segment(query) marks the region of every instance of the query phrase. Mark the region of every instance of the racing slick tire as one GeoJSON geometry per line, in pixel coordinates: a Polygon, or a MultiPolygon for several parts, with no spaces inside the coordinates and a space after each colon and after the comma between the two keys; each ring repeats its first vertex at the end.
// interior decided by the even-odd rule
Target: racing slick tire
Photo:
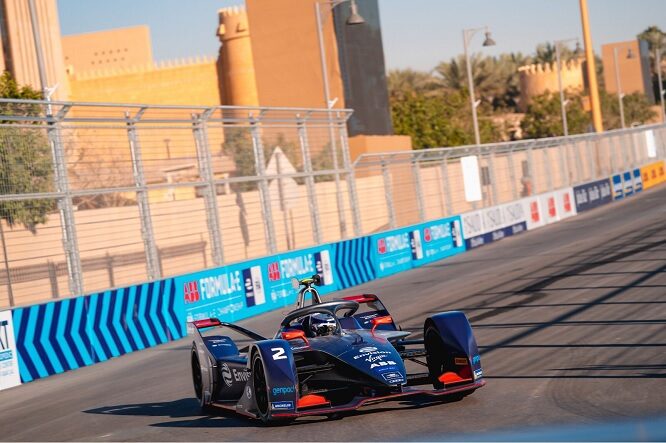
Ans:
{"type": "Polygon", "coordinates": [[[196,397],[203,412],[209,412],[211,409],[209,405],[204,403],[203,396],[203,386],[201,373],[201,369],[199,359],[195,348],[193,345],[191,353],[191,361],[192,375],[193,385],[196,397]]]}
{"type": "Polygon", "coordinates": [[[426,330],[424,337],[426,352],[426,360],[430,378],[435,389],[442,389],[445,385],[438,379],[440,375],[444,373],[446,368],[448,358],[449,358],[447,350],[437,328],[433,326],[429,326],[426,330]]]}
{"type": "Polygon", "coordinates": [[[257,417],[261,420],[264,425],[271,426],[278,426],[290,423],[295,419],[291,418],[281,419],[272,418],[270,415],[270,407],[268,395],[268,387],[265,372],[265,367],[259,352],[255,352],[252,357],[251,373],[253,378],[253,382],[254,396],[257,408],[257,417]]]}

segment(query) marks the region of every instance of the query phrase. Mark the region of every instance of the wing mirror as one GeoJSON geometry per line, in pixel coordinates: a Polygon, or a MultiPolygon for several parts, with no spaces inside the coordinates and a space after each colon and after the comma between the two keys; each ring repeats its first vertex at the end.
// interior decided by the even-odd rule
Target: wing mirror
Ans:
{"type": "Polygon", "coordinates": [[[371,322],[373,326],[371,332],[374,336],[374,332],[377,327],[378,326],[382,324],[392,324],[393,320],[391,316],[384,316],[380,317],[376,317],[371,320],[371,322]]]}
{"type": "Polygon", "coordinates": [[[309,343],[305,335],[304,331],[298,330],[290,330],[288,331],[283,331],[281,334],[282,339],[287,340],[302,339],[305,343],[305,344],[309,346],[309,343]]]}
{"type": "Polygon", "coordinates": [[[315,274],[313,275],[312,276],[313,284],[317,286],[321,286],[322,284],[322,280],[320,275],[319,274],[315,274]]]}

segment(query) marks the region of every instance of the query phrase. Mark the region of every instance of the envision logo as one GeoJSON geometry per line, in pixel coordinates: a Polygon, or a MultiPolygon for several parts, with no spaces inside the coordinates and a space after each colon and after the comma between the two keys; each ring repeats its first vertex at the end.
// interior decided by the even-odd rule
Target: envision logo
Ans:
{"type": "Polygon", "coordinates": [[[232,375],[230,369],[226,363],[224,363],[221,368],[222,372],[223,379],[225,383],[228,387],[231,387],[233,382],[232,379],[232,375]]]}

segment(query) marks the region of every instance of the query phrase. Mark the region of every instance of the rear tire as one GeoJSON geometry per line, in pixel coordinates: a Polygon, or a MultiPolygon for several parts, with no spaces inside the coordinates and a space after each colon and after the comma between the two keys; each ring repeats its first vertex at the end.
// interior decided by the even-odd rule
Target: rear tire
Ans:
{"type": "Polygon", "coordinates": [[[202,400],[203,396],[203,387],[200,364],[197,353],[195,348],[193,345],[191,355],[191,361],[192,375],[193,385],[196,397],[199,401],[202,406],[203,406],[202,400]]]}

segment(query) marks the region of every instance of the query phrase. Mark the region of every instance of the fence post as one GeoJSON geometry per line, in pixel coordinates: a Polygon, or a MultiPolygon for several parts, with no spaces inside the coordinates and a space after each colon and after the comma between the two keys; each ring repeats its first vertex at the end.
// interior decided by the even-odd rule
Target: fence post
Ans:
{"type": "Polygon", "coordinates": [[[331,152],[333,164],[333,168],[335,171],[334,176],[336,200],[336,206],[337,204],[340,232],[340,238],[343,239],[348,238],[346,218],[344,212],[344,205],[340,185],[339,165],[337,147],[334,124],[335,125],[331,109],[327,110],[328,118],[327,123],[331,148],[331,152]]]}
{"type": "Polygon", "coordinates": [[[444,215],[448,216],[453,213],[452,206],[450,186],[450,180],[448,172],[448,158],[451,151],[447,151],[445,154],[440,166],[441,170],[442,182],[442,191],[444,196],[445,202],[445,209],[446,213],[444,215]]]}
{"type": "Polygon", "coordinates": [[[338,112],[338,123],[344,167],[347,173],[347,181],[349,197],[349,202],[352,216],[354,232],[355,236],[362,236],[362,227],[360,214],[360,210],[356,188],[355,175],[354,169],[350,157],[347,132],[345,124],[345,120],[341,119],[338,112]]]}
{"type": "Polygon", "coordinates": [[[589,171],[589,175],[588,179],[590,180],[594,180],[595,178],[595,170],[596,168],[591,147],[591,143],[589,138],[585,138],[585,147],[587,160],[589,171]]]}
{"type": "Polygon", "coordinates": [[[546,182],[548,191],[552,191],[553,189],[552,170],[551,165],[549,160],[550,160],[548,152],[548,145],[542,147],[543,155],[545,162],[544,168],[546,173],[546,182]]]}
{"type": "Polygon", "coordinates": [[[576,141],[573,146],[574,155],[576,168],[576,183],[580,183],[583,182],[583,167],[581,158],[582,156],[580,150],[579,143],[580,142],[576,141]]]}
{"type": "Polygon", "coordinates": [[[304,166],[304,172],[307,174],[305,178],[310,213],[313,232],[313,239],[316,244],[320,244],[322,241],[318,204],[316,196],[316,191],[310,155],[309,143],[304,119],[298,115],[298,134],[304,166]]]}
{"type": "Polygon", "coordinates": [[[488,165],[492,191],[493,203],[495,205],[499,204],[499,202],[497,186],[495,170],[495,153],[496,147],[494,146],[489,148],[491,151],[489,157],[489,161],[488,165]]]}
{"type": "Polygon", "coordinates": [[[419,215],[419,219],[421,222],[425,221],[425,210],[423,194],[421,179],[419,162],[421,155],[417,154],[415,158],[412,158],[411,163],[413,177],[417,200],[417,206],[419,215]]]}
{"type": "Polygon", "coordinates": [[[220,267],[224,262],[223,246],[219,217],[216,189],[212,167],[212,159],[208,145],[207,134],[207,122],[206,122],[213,110],[209,109],[198,115],[192,114],[193,126],[193,132],[198,162],[199,174],[203,181],[207,183],[203,190],[206,219],[210,238],[213,264],[220,267]]]}
{"type": "Polygon", "coordinates": [[[62,195],[57,199],[62,231],[62,240],[65,253],[68,272],[68,279],[69,289],[72,295],[79,295],[83,293],[83,278],[73,210],[73,204],[69,186],[66,157],[62,141],[60,124],[72,105],[63,105],[56,115],[52,115],[49,104],[47,115],[49,119],[48,130],[48,137],[54,161],[54,172],[56,191],[62,195]]]}
{"type": "Polygon", "coordinates": [[[609,135],[608,139],[610,170],[608,175],[612,175],[615,174],[616,169],[615,158],[615,144],[613,141],[614,137],[609,135]]]}
{"type": "Polygon", "coordinates": [[[134,180],[141,225],[141,233],[145,250],[147,275],[149,280],[155,280],[161,278],[158,261],[155,238],[153,228],[148,195],[145,178],[140,145],[136,129],[136,124],[141,118],[146,109],[143,106],[134,117],[130,117],[129,110],[125,114],[134,180]]]}
{"type": "Polygon", "coordinates": [[[261,138],[261,130],[260,126],[261,112],[257,118],[250,112],[249,117],[251,128],[251,134],[255,164],[255,172],[260,179],[259,184],[260,198],[264,219],[264,226],[265,236],[268,247],[268,254],[274,254],[277,250],[274,223],[268,180],[265,173],[265,159],[263,142],[261,138]]]}
{"type": "Polygon", "coordinates": [[[385,192],[386,202],[389,219],[389,226],[392,230],[397,227],[396,222],[396,217],[395,210],[393,204],[393,197],[392,192],[391,179],[386,160],[382,157],[381,161],[381,165],[383,181],[385,192]]]}
{"type": "Polygon", "coordinates": [[[527,163],[528,175],[530,178],[532,187],[530,191],[529,195],[533,195],[537,194],[537,185],[538,179],[534,176],[533,157],[533,148],[535,143],[531,143],[527,150],[527,163]]]}
{"type": "Polygon", "coordinates": [[[565,143],[558,145],[558,150],[560,167],[561,185],[563,186],[571,186],[569,172],[567,167],[566,156],[566,151],[568,143],[568,137],[564,139],[565,143]]]}
{"type": "Polygon", "coordinates": [[[518,199],[519,197],[516,180],[514,160],[513,152],[514,150],[514,146],[512,146],[509,151],[509,173],[511,184],[512,195],[514,200],[518,199]]]}

